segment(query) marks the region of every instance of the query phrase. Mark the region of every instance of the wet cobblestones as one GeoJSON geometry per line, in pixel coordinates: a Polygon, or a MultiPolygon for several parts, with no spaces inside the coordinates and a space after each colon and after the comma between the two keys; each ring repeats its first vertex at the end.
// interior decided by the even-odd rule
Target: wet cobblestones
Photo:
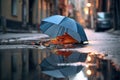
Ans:
{"type": "MultiPolygon", "coordinates": [[[[82,47],[78,48],[80,47],[76,48],[83,52],[94,52],[94,51],[98,53],[104,54],[108,54],[110,56],[106,59],[110,60],[108,59],[112,60],[115,67],[113,67],[111,68],[112,72],[112,74],[116,74],[113,79],[112,78],[108,80],[117,80],[115,79],[118,77],[118,80],[120,80],[118,76],[120,74],[118,71],[120,63],[120,58],[119,60],[120,54],[120,47],[119,42],[120,44],[120,39],[119,35],[115,35],[111,34],[104,32],[106,33],[96,33],[90,30],[85,30],[89,41],[89,44],[81,48],[82,47]]],[[[15,57],[16,55],[15,56],[16,52],[20,57],[20,54],[30,53],[28,52],[32,53],[30,54],[37,53],[39,54],[35,55],[37,54],[34,54],[34,57],[32,57],[33,61],[33,62],[29,64],[35,65],[32,63],[39,64],[40,64],[42,59],[44,59],[48,54],[45,53],[46,50],[43,49],[42,52],[44,54],[41,54],[41,49],[38,47],[32,46],[34,45],[24,44],[20,44],[22,43],[26,43],[26,40],[29,39],[27,42],[29,43],[30,40],[30,42],[32,41],[36,41],[40,39],[40,36],[39,38],[34,37],[34,38],[32,37],[34,39],[26,38],[27,39],[23,38],[26,37],[26,36],[19,38],[14,38],[16,37],[14,36],[13,35],[14,39],[13,37],[11,40],[9,35],[9,40],[10,44],[9,45],[7,44],[1,44],[0,46],[0,65],[1,64],[7,65],[10,66],[12,65],[8,63],[10,59],[10,61],[14,62],[12,63],[17,63],[12,60],[19,58],[18,59],[22,60],[21,59],[23,58],[13,57],[14,56],[9,57],[9,59],[8,56],[10,56],[11,53],[12,55],[13,53],[15,57]],[[2,53],[5,52],[4,54],[10,54],[8,55],[7,56],[7,57],[4,56],[6,59],[6,64],[5,64],[2,62],[1,61],[3,58],[3,57],[1,57],[2,56],[1,53],[2,53]],[[14,42],[15,39],[17,41],[19,39],[19,41],[17,42],[14,42]],[[15,44],[12,44],[13,43],[15,44]],[[41,57],[42,56],[44,57],[41,57]]],[[[30,78],[29,80],[40,80],[38,79],[43,80],[47,80],[51,78],[51,79],[56,80],[64,80],[62,79],[54,79],[48,76],[46,78],[46,75],[42,74],[40,76],[40,68],[37,68],[37,70],[35,70],[29,73],[29,79],[30,78]],[[34,76],[30,76],[30,75],[32,75],[34,76]]],[[[11,74],[9,71],[9,73],[5,72],[2,76],[2,77],[6,75],[6,74],[10,74],[10,76],[7,77],[11,79],[10,80],[18,79],[18,78],[14,76],[19,76],[19,72],[18,74],[14,74],[14,70],[13,69],[13,74],[11,78],[11,74]]],[[[24,76],[19,78],[23,78],[23,80],[26,80],[26,73],[25,73],[24,74],[24,76]]],[[[8,70],[8,72],[11,68],[9,67],[6,71],[8,70]]],[[[24,71],[23,69],[23,71],[23,72],[20,72],[20,76],[21,75],[24,71]]],[[[22,59],[23,63],[24,63],[24,58],[22,59]]],[[[4,35],[4,39],[6,40],[7,38],[6,39],[4,35]]],[[[33,69],[32,65],[31,68],[29,67],[31,69],[33,69]]],[[[20,66],[21,63],[18,62],[20,66]]],[[[0,66],[0,68],[3,67],[4,66],[0,66]]],[[[22,70],[22,68],[18,68],[20,69],[22,70]]],[[[0,73],[2,70],[0,69],[0,73]]],[[[0,39],[3,40],[1,37],[0,39]]],[[[25,68],[25,67],[21,65],[23,67],[24,67],[25,70],[25,68]]],[[[30,37],[32,36],[27,36],[29,37],[30,37]]],[[[24,55],[21,56],[24,57],[24,55]]],[[[17,66],[19,65],[14,65],[17,66]]],[[[22,35],[24,35],[23,33],[22,35]]],[[[7,36],[8,36],[7,34],[6,38],[7,36]]],[[[36,36],[38,36],[37,34],[36,36]]],[[[26,69],[27,70],[29,69],[26,69]]],[[[26,71],[25,72],[26,72],[28,71],[26,71]]]]}

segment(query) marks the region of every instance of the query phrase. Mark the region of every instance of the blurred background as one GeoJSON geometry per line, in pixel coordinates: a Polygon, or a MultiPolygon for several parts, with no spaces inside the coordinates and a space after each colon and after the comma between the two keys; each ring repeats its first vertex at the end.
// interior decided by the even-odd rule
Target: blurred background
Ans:
{"type": "MultiPolygon", "coordinates": [[[[119,46],[120,40],[120,36],[119,38],[120,30],[120,0],[0,0],[0,74],[0,80],[21,80],[19,79],[26,80],[58,80],[69,80],[67,79],[60,79],[52,78],[43,74],[41,74],[41,71],[39,65],[43,59],[50,55],[50,50],[43,47],[41,50],[41,46],[32,45],[31,42],[39,42],[44,37],[48,37],[47,35],[39,34],[43,31],[40,31],[40,25],[43,19],[50,16],[55,15],[61,15],[69,17],[74,19],[80,23],[85,30],[87,36],[89,41],[89,44],[84,46],[80,46],[79,50],[81,50],[85,52],[88,51],[92,52],[96,51],[98,53],[109,54],[111,59],[115,58],[115,63],[112,62],[112,60],[100,59],[100,63],[98,63],[100,68],[97,75],[101,76],[100,72],[101,73],[105,79],[98,79],[101,80],[120,80],[120,68],[118,64],[120,65],[120,44],[119,46]],[[103,30],[118,31],[117,35],[111,32],[112,33],[103,33],[105,32],[98,33],[98,31],[105,31],[103,30]],[[83,49],[81,48],[84,47],[83,49]]],[[[96,74],[93,74],[88,80],[96,80],[93,76],[97,77],[96,74]]],[[[94,67],[93,72],[93,73],[97,72],[94,67]]],[[[81,75],[76,75],[80,78],[81,75]]],[[[97,59],[95,58],[91,58],[95,60],[97,59]]],[[[87,79],[80,79],[82,80],[86,80],[87,79]]]]}
{"type": "Polygon", "coordinates": [[[102,12],[109,13],[111,18],[112,19],[110,19],[112,23],[111,25],[114,30],[120,30],[120,5],[119,7],[120,1],[118,0],[0,0],[0,31],[4,33],[12,31],[13,32],[30,32],[34,30],[40,32],[39,30],[39,26],[41,22],[42,19],[49,16],[57,14],[61,15],[68,16],[75,19],[76,20],[82,25],[87,28],[96,29],[97,15],[98,12],[102,12]]]}

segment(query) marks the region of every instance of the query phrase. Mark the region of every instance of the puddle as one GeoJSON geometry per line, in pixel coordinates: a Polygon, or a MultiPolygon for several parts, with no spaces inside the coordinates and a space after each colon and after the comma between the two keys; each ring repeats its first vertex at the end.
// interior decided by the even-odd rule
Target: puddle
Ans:
{"type": "MultiPolygon", "coordinates": [[[[76,49],[65,49],[47,48],[36,48],[30,47],[32,48],[23,47],[25,48],[20,48],[16,47],[18,48],[4,48],[6,49],[1,48],[0,51],[0,80],[52,80],[87,80],[92,79],[98,80],[99,77],[100,79],[101,80],[110,80],[111,77],[105,77],[106,74],[110,76],[111,74],[117,72],[110,72],[114,69],[110,66],[112,64],[107,60],[103,60],[100,58],[102,58],[106,55],[101,55],[91,52],[83,52],[85,50],[82,50],[82,52],[78,48],[76,49]],[[107,66],[108,64],[109,66],[107,66]],[[6,76],[7,74],[7,78],[6,76]]],[[[116,74],[115,76],[117,76],[116,74]]],[[[119,76],[119,73],[118,74],[119,76]]]]}

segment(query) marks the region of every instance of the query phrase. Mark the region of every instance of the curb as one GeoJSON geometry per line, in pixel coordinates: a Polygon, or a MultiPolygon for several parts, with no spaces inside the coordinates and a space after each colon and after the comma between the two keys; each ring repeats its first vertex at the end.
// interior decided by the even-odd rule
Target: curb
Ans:
{"type": "Polygon", "coordinates": [[[15,30],[9,29],[3,32],[0,28],[0,33],[40,33],[36,30],[15,30]]]}
{"type": "Polygon", "coordinates": [[[116,30],[112,29],[106,32],[108,32],[108,33],[116,35],[120,35],[120,30],[116,30]]]}

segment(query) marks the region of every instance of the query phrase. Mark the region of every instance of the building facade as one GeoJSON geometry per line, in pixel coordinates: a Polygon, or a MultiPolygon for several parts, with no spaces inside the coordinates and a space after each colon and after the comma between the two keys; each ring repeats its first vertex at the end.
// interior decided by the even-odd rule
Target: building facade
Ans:
{"type": "Polygon", "coordinates": [[[120,14],[120,9],[119,7],[120,1],[114,0],[0,0],[0,31],[7,32],[5,31],[14,30],[12,31],[16,30],[21,31],[28,30],[26,31],[33,30],[38,30],[41,20],[46,17],[53,15],[58,14],[66,16],[69,16],[71,11],[72,11],[73,18],[78,18],[79,22],[84,25],[85,24],[87,24],[85,20],[86,18],[86,16],[84,10],[86,6],[86,3],[90,2],[91,3],[90,12],[90,18],[89,18],[91,22],[90,27],[93,28],[95,24],[94,24],[96,16],[96,13],[102,11],[110,12],[113,16],[113,21],[114,25],[113,25],[115,30],[119,30],[120,28],[120,14]],[[70,4],[69,1],[71,1],[71,5],[68,4],[70,4]],[[72,6],[71,8],[69,7],[72,6]]]}
{"type": "Polygon", "coordinates": [[[113,15],[113,24],[114,30],[120,30],[120,1],[118,0],[111,0],[111,6],[112,4],[111,11],[113,15]]]}
{"type": "Polygon", "coordinates": [[[86,16],[84,11],[85,5],[85,0],[69,0],[73,10],[71,10],[72,14],[72,17],[84,27],[85,26],[85,22],[86,16]]]}
{"type": "MultiPolygon", "coordinates": [[[[107,12],[111,13],[112,17],[112,19],[113,25],[112,25],[114,30],[120,30],[120,8],[119,4],[120,6],[120,1],[118,0],[119,1],[115,0],[87,0],[92,4],[91,8],[92,14],[90,15],[93,15],[93,20],[92,18],[93,23],[95,22],[96,17],[96,13],[99,12],[107,12]]],[[[93,27],[94,29],[95,24],[93,24],[93,27]]]]}
{"type": "Polygon", "coordinates": [[[40,23],[43,18],[53,15],[58,14],[66,16],[68,16],[68,8],[67,3],[68,5],[68,0],[0,0],[0,31],[6,32],[7,31],[21,31],[38,30],[39,28],[40,23]]]}

